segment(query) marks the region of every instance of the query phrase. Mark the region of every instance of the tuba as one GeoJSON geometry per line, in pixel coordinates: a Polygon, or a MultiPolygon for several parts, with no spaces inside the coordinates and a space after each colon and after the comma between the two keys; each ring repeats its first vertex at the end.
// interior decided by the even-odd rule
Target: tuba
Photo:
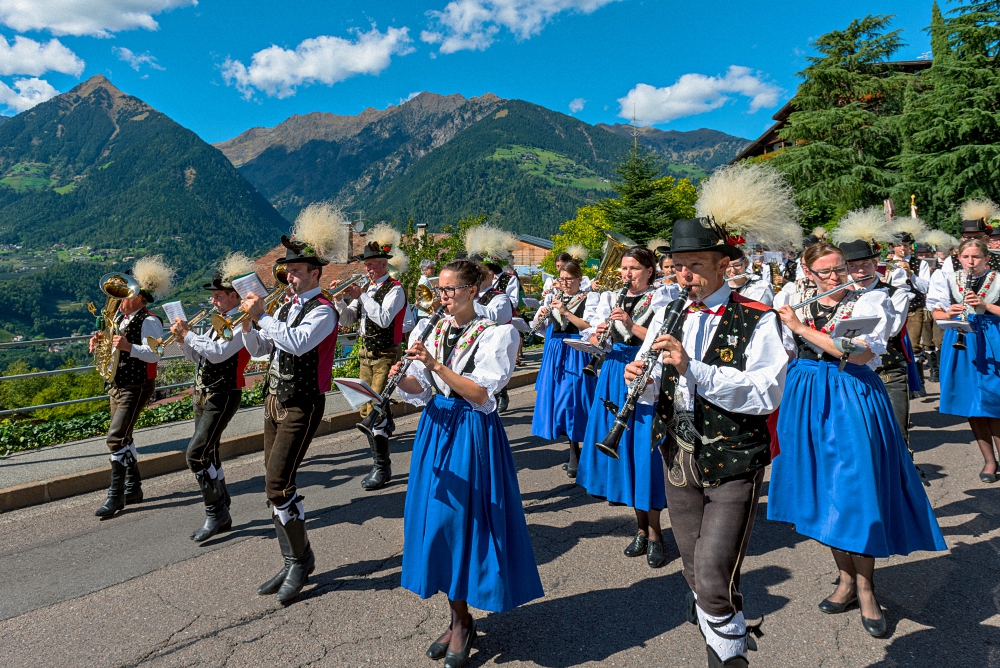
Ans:
{"type": "Polygon", "coordinates": [[[631,239],[612,231],[605,230],[606,240],[603,246],[601,262],[599,266],[597,277],[591,282],[592,290],[601,292],[615,290],[622,286],[620,271],[621,260],[626,250],[631,247],[637,245],[631,239]]]}
{"type": "Polygon", "coordinates": [[[94,350],[94,366],[105,381],[110,383],[115,376],[121,351],[112,345],[113,337],[121,334],[115,321],[115,316],[122,301],[137,296],[141,289],[137,281],[127,273],[113,272],[102,277],[99,283],[102,290],[107,296],[104,307],[99,314],[93,302],[88,304],[89,311],[96,316],[96,333],[98,340],[94,350]]]}

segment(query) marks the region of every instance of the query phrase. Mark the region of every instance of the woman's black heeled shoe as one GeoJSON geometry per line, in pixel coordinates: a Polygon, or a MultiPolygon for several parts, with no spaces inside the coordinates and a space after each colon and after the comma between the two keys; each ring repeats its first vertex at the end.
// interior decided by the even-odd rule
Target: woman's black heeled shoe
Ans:
{"type": "Polygon", "coordinates": [[[647,542],[647,537],[640,533],[637,533],[632,541],[624,550],[624,555],[628,557],[638,557],[646,554],[648,541],[647,542]]]}
{"type": "Polygon", "coordinates": [[[983,470],[979,475],[980,481],[987,484],[992,484],[997,482],[998,478],[997,473],[987,473],[983,470]]]}
{"type": "MultiPolygon", "coordinates": [[[[445,658],[448,646],[448,642],[441,642],[445,634],[444,634],[437,640],[431,644],[425,654],[429,659],[438,660],[445,658]]],[[[451,624],[449,627],[449,632],[451,629],[451,624]]]]}
{"type": "Polygon", "coordinates": [[[828,599],[824,599],[818,606],[820,611],[827,614],[838,614],[843,613],[858,603],[858,599],[856,595],[844,603],[837,603],[828,599]]]}
{"type": "Polygon", "coordinates": [[[882,617],[879,619],[871,619],[866,617],[862,614],[861,618],[863,627],[872,637],[879,638],[885,634],[887,629],[887,625],[884,612],[876,599],[876,605],[882,613],[882,617]]]}
{"type": "Polygon", "coordinates": [[[445,657],[444,668],[459,668],[466,663],[470,656],[476,635],[476,624],[473,618],[468,636],[461,652],[457,652],[447,651],[445,657]]]}

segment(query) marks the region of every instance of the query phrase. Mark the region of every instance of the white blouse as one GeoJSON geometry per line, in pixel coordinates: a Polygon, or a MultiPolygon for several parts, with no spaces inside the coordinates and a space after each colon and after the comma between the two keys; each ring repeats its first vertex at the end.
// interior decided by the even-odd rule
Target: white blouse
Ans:
{"type": "MultiPolygon", "coordinates": [[[[477,338],[474,344],[449,362],[449,368],[463,368],[470,355],[474,356],[474,367],[470,372],[460,374],[487,390],[488,398],[481,406],[469,401],[475,410],[488,414],[496,409],[495,395],[508,384],[514,372],[516,356],[520,338],[518,333],[511,325],[497,325],[478,317],[476,322],[491,323],[477,338]]],[[[407,371],[407,375],[416,379],[423,389],[420,393],[412,394],[397,388],[398,393],[404,401],[417,406],[427,405],[432,397],[434,384],[424,364],[419,361],[413,361],[407,371]]],[[[421,337],[430,321],[425,319],[418,323],[409,338],[409,348],[421,337]]],[[[441,363],[443,350],[438,350],[432,335],[424,345],[441,363]]],[[[449,398],[454,391],[437,374],[433,374],[437,386],[444,388],[444,395],[449,398]]],[[[443,321],[448,325],[442,332],[443,337],[454,323],[450,317],[443,321]]]]}
{"type": "MultiPolygon", "coordinates": [[[[589,323],[588,314],[592,314],[596,311],[597,305],[600,299],[600,294],[593,292],[586,292],[586,297],[584,310],[582,318],[589,323]]],[[[545,306],[550,309],[544,319],[544,326],[547,326],[553,319],[551,312],[552,293],[546,296],[545,306]]],[[[538,317],[539,313],[537,311],[532,321],[532,326],[538,324],[539,318],[538,317]]],[[[541,324],[538,329],[542,329],[541,324]]]]}
{"type": "MultiPolygon", "coordinates": [[[[591,302],[588,301],[588,308],[585,312],[584,318],[592,326],[580,333],[584,341],[596,333],[596,326],[607,321],[617,302],[617,291],[607,291],[600,294],[591,311],[591,302]]],[[[670,304],[679,295],[679,287],[675,284],[665,285],[655,289],[649,308],[643,314],[642,319],[648,324],[655,312],[670,304]]],[[[607,348],[611,349],[611,339],[609,338],[607,348]]]]}
{"type": "MultiPolygon", "coordinates": [[[[881,356],[887,352],[887,342],[891,335],[891,328],[897,317],[893,304],[885,290],[864,291],[855,304],[850,317],[879,317],[880,319],[873,332],[856,338],[865,343],[875,356],[865,364],[876,372],[881,366],[881,356]]],[[[777,309],[785,305],[794,305],[802,301],[798,292],[781,290],[775,297],[774,308],[777,309]]],[[[782,327],[783,346],[793,357],[797,355],[797,347],[794,335],[788,327],[782,327]]],[[[810,307],[795,310],[796,315],[804,322],[805,310],[810,307]]],[[[825,352],[809,344],[819,354],[825,352]]]]}

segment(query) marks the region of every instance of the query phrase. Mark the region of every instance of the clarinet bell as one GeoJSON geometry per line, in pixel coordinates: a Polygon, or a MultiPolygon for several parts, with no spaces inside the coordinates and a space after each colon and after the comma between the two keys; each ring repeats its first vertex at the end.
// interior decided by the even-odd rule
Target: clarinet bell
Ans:
{"type": "Polygon", "coordinates": [[[384,414],[381,406],[373,406],[372,409],[362,421],[356,424],[356,426],[367,438],[374,438],[374,433],[375,425],[382,421],[384,414]]]}
{"type": "Polygon", "coordinates": [[[590,377],[597,377],[601,366],[603,362],[603,357],[595,354],[591,356],[591,361],[581,370],[584,374],[590,377]]]}
{"type": "Polygon", "coordinates": [[[959,350],[967,350],[966,339],[966,332],[962,331],[958,331],[957,333],[955,342],[953,344],[953,348],[959,350]]]}
{"type": "Polygon", "coordinates": [[[608,456],[615,459],[619,459],[618,450],[620,440],[626,426],[617,420],[613,425],[607,436],[600,442],[594,444],[599,451],[608,456]]]}

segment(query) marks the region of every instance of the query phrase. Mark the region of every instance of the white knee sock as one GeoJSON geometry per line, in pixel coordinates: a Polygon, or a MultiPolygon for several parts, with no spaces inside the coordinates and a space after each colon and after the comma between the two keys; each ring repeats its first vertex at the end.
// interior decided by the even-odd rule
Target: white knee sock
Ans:
{"type": "Polygon", "coordinates": [[[110,458],[111,462],[116,460],[125,467],[129,466],[137,461],[137,451],[133,440],[126,446],[111,454],[110,458]]]}
{"type": "Polygon", "coordinates": [[[294,519],[300,519],[305,520],[304,507],[302,501],[303,497],[296,495],[293,499],[280,506],[272,506],[274,515],[278,517],[282,524],[285,525],[290,521],[294,519]]]}
{"type": "Polygon", "coordinates": [[[708,615],[700,606],[696,606],[699,624],[708,646],[712,648],[723,663],[734,656],[748,657],[746,634],[746,623],[742,610],[734,615],[718,616],[708,615]]]}

